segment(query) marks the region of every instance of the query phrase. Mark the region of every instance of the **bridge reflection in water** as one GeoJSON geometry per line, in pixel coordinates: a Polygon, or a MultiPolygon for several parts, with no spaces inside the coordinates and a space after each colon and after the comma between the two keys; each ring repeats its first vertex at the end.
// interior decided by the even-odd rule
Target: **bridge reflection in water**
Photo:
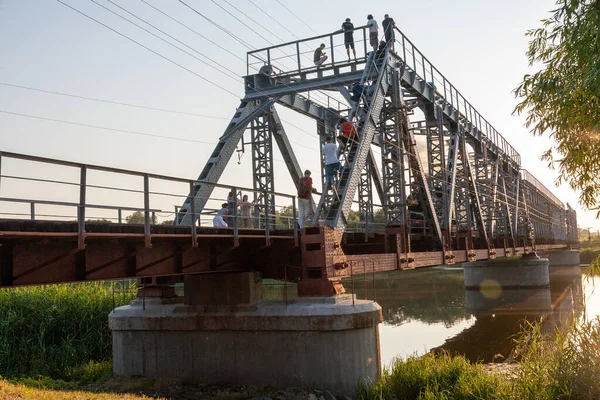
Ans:
{"type": "MultiPolygon", "coordinates": [[[[585,294],[583,281],[586,277],[579,266],[565,267],[551,267],[550,272],[551,288],[539,289],[506,290],[498,297],[487,298],[478,292],[465,291],[462,269],[438,267],[422,270],[386,273],[366,278],[366,286],[361,277],[355,278],[354,291],[358,298],[375,298],[382,308],[384,324],[380,327],[382,365],[388,365],[396,357],[445,350],[453,354],[461,354],[472,361],[501,362],[510,357],[514,343],[512,339],[520,330],[524,322],[541,321],[543,332],[551,334],[555,328],[565,329],[571,319],[582,317],[586,300],[599,301],[600,295],[590,290],[585,294]]],[[[345,282],[348,289],[350,282],[345,282]]]]}

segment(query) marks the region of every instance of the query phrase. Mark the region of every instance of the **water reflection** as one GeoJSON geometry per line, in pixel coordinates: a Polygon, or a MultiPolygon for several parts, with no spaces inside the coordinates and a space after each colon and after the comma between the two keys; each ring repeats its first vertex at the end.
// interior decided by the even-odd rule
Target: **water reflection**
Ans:
{"type": "MultiPolygon", "coordinates": [[[[464,291],[463,269],[433,268],[410,271],[400,271],[380,274],[354,280],[354,293],[360,298],[375,298],[382,308],[384,322],[380,328],[382,363],[387,366],[394,357],[425,353],[432,350],[445,350],[455,354],[463,354],[472,361],[500,361],[510,356],[513,345],[512,337],[520,331],[521,324],[525,321],[541,321],[543,331],[554,332],[555,326],[564,327],[568,321],[582,316],[585,302],[595,307],[587,309],[588,317],[600,316],[600,294],[593,292],[592,283],[583,279],[580,267],[551,267],[550,272],[550,289],[537,289],[505,290],[494,296],[476,291],[464,291]]],[[[351,292],[351,281],[344,281],[346,289],[351,292]]]]}

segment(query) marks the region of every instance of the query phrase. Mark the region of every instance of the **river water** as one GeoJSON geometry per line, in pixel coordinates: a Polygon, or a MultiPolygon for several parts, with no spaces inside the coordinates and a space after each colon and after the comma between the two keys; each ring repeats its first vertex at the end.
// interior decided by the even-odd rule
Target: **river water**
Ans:
{"type": "Polygon", "coordinates": [[[382,306],[383,322],[380,326],[380,339],[382,366],[388,366],[394,358],[424,354],[433,349],[446,350],[453,354],[464,354],[469,360],[486,362],[501,361],[509,357],[513,347],[512,339],[525,321],[541,321],[543,330],[552,332],[556,326],[564,327],[568,321],[577,318],[591,319],[600,316],[600,277],[587,276],[584,267],[551,267],[551,284],[549,289],[530,289],[506,290],[500,293],[482,293],[478,291],[465,291],[462,268],[435,267],[408,271],[397,271],[364,276],[345,280],[344,285],[348,292],[354,292],[358,298],[374,299],[382,306]]]}

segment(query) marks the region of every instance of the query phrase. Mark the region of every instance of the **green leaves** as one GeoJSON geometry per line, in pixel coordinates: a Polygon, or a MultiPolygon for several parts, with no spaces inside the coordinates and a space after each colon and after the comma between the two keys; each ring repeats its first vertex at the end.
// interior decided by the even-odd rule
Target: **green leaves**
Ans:
{"type": "Polygon", "coordinates": [[[534,135],[548,135],[555,140],[555,146],[544,153],[542,159],[549,162],[549,166],[557,168],[559,173],[558,183],[566,182],[572,189],[580,191],[580,203],[590,209],[600,209],[600,130],[600,2],[596,0],[559,0],[550,18],[542,20],[542,27],[528,31],[525,35],[531,38],[527,54],[530,66],[541,65],[541,69],[533,75],[526,75],[513,92],[521,101],[514,109],[515,114],[527,113],[526,125],[534,135]],[[561,156],[555,160],[554,152],[561,156]]]}

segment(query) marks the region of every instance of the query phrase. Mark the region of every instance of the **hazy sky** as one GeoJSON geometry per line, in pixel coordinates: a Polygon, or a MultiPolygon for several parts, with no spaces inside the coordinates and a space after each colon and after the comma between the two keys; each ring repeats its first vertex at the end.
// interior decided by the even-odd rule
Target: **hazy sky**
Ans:
{"type": "MultiPolygon", "coordinates": [[[[211,118],[140,109],[54,95],[0,85],[0,150],[37,155],[196,179],[244,94],[242,77],[246,72],[246,47],[175,0],[144,0],[223,47],[218,47],[166,17],[140,0],[111,0],[117,4],[158,27],[193,48],[187,52],[201,59],[197,51],[226,66],[230,71],[218,66],[212,68],[115,16],[90,0],[62,0],[194,72],[189,72],[137,45],[54,0],[0,0],[0,83],[23,86],[215,117],[211,118]],[[183,139],[177,140],[96,129],[8,114],[16,113],[183,139]]],[[[532,137],[523,125],[524,118],[510,115],[517,102],[511,92],[528,70],[525,54],[527,45],[526,30],[537,27],[554,4],[553,0],[507,0],[500,2],[477,0],[364,1],[350,0],[315,1],[261,0],[218,0],[218,4],[239,18],[243,23],[233,18],[211,0],[185,0],[210,19],[230,30],[254,48],[295,40],[294,36],[276,22],[271,17],[301,38],[336,31],[347,16],[357,25],[363,24],[370,12],[379,22],[387,12],[394,18],[400,28],[430,60],[511,143],[521,154],[522,164],[561,199],[577,209],[580,227],[600,228],[594,213],[582,211],[577,203],[577,194],[565,187],[553,188],[556,173],[539,160],[540,154],[552,144],[548,139],[532,137]]],[[[303,168],[318,169],[318,141],[314,122],[281,109],[281,117],[304,130],[285,123],[285,127],[303,168]]],[[[226,183],[251,186],[250,152],[246,151],[240,162],[232,161],[222,179],[226,183]]],[[[292,186],[281,157],[276,154],[276,190],[291,191],[292,186]]],[[[133,20],[132,16],[105,0],[93,0],[133,20]]],[[[135,22],[156,33],[161,34],[139,21],[135,22]]]]}

